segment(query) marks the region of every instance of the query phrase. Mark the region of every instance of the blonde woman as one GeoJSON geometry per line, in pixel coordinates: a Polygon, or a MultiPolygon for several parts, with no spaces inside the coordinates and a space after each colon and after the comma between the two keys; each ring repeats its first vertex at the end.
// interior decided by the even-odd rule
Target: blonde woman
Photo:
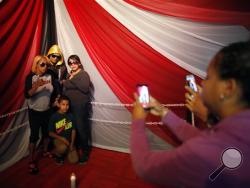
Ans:
{"type": "Polygon", "coordinates": [[[48,133],[48,123],[51,112],[50,111],[51,97],[52,93],[55,89],[54,84],[54,80],[51,74],[47,74],[47,68],[49,63],[49,59],[45,56],[39,56],[41,55],[35,57],[31,70],[30,74],[27,75],[25,83],[25,98],[27,99],[28,107],[28,111],[30,127],[30,136],[29,153],[30,157],[29,168],[29,174],[37,174],[39,171],[37,166],[36,151],[36,145],[39,138],[39,132],[41,127],[42,133],[43,156],[49,156],[48,149],[48,144],[49,140],[48,133]]]}

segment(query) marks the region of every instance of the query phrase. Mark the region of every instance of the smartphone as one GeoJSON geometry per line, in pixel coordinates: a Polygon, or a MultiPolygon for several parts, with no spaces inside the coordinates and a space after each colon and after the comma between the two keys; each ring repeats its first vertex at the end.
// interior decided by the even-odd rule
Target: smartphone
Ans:
{"type": "Polygon", "coordinates": [[[149,102],[150,98],[149,91],[147,84],[137,84],[137,92],[139,97],[139,101],[142,105],[144,109],[149,109],[149,102]]]}
{"type": "Polygon", "coordinates": [[[186,80],[187,84],[193,91],[198,92],[198,88],[196,84],[194,75],[186,75],[186,80]]]}

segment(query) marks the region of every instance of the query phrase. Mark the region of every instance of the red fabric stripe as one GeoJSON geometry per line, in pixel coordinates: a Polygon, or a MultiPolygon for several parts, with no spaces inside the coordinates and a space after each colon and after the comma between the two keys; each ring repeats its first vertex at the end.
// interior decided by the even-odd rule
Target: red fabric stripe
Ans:
{"type": "Polygon", "coordinates": [[[250,28],[250,20],[249,22],[250,14],[250,2],[246,0],[235,1],[233,0],[221,0],[218,2],[211,0],[205,0],[201,1],[193,0],[179,0],[175,1],[169,0],[159,0],[155,1],[149,0],[123,0],[126,2],[139,8],[162,14],[183,18],[190,19],[194,21],[219,23],[243,25],[250,28]]]}
{"type": "MultiPolygon", "coordinates": [[[[0,79],[0,99],[1,103],[0,114],[2,114],[17,110],[21,107],[24,101],[24,96],[23,94],[25,77],[29,73],[34,56],[39,53],[40,49],[41,33],[42,29],[43,7],[43,0],[36,1],[24,0],[20,2],[14,1],[4,2],[0,10],[1,23],[0,36],[0,50],[1,54],[0,71],[0,75],[5,79],[0,79]]],[[[0,128],[1,132],[4,131],[13,117],[11,117],[6,119],[3,126],[3,121],[1,118],[1,126],[0,128]]]]}

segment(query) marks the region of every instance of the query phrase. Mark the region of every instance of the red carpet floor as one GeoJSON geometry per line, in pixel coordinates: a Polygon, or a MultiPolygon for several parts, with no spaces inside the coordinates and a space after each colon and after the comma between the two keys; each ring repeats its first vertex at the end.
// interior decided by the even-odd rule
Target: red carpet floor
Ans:
{"type": "Polygon", "coordinates": [[[129,154],[105,150],[97,148],[93,148],[89,161],[86,164],[82,165],[77,164],[73,165],[67,163],[66,161],[64,165],[60,166],[55,163],[53,159],[46,158],[42,158],[39,163],[40,174],[36,175],[32,175],[28,174],[28,167],[27,169],[28,160],[26,157],[14,165],[2,172],[0,172],[0,188],[5,188],[70,188],[70,175],[73,171],[76,175],[77,181],[77,188],[160,188],[159,186],[153,185],[145,182],[138,177],[136,175],[132,167],[131,159],[129,154]]]}

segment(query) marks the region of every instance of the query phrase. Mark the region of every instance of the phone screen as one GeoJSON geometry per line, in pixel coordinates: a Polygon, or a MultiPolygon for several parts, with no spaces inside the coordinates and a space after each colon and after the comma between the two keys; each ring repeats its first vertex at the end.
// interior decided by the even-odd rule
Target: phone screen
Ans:
{"type": "Polygon", "coordinates": [[[137,91],[139,96],[139,100],[143,107],[143,108],[147,109],[145,108],[148,108],[149,104],[149,99],[150,97],[148,87],[146,84],[138,84],[137,87],[137,91]]]}
{"type": "Polygon", "coordinates": [[[188,75],[187,74],[186,79],[188,85],[193,91],[198,92],[198,89],[196,84],[194,75],[188,75]]]}

